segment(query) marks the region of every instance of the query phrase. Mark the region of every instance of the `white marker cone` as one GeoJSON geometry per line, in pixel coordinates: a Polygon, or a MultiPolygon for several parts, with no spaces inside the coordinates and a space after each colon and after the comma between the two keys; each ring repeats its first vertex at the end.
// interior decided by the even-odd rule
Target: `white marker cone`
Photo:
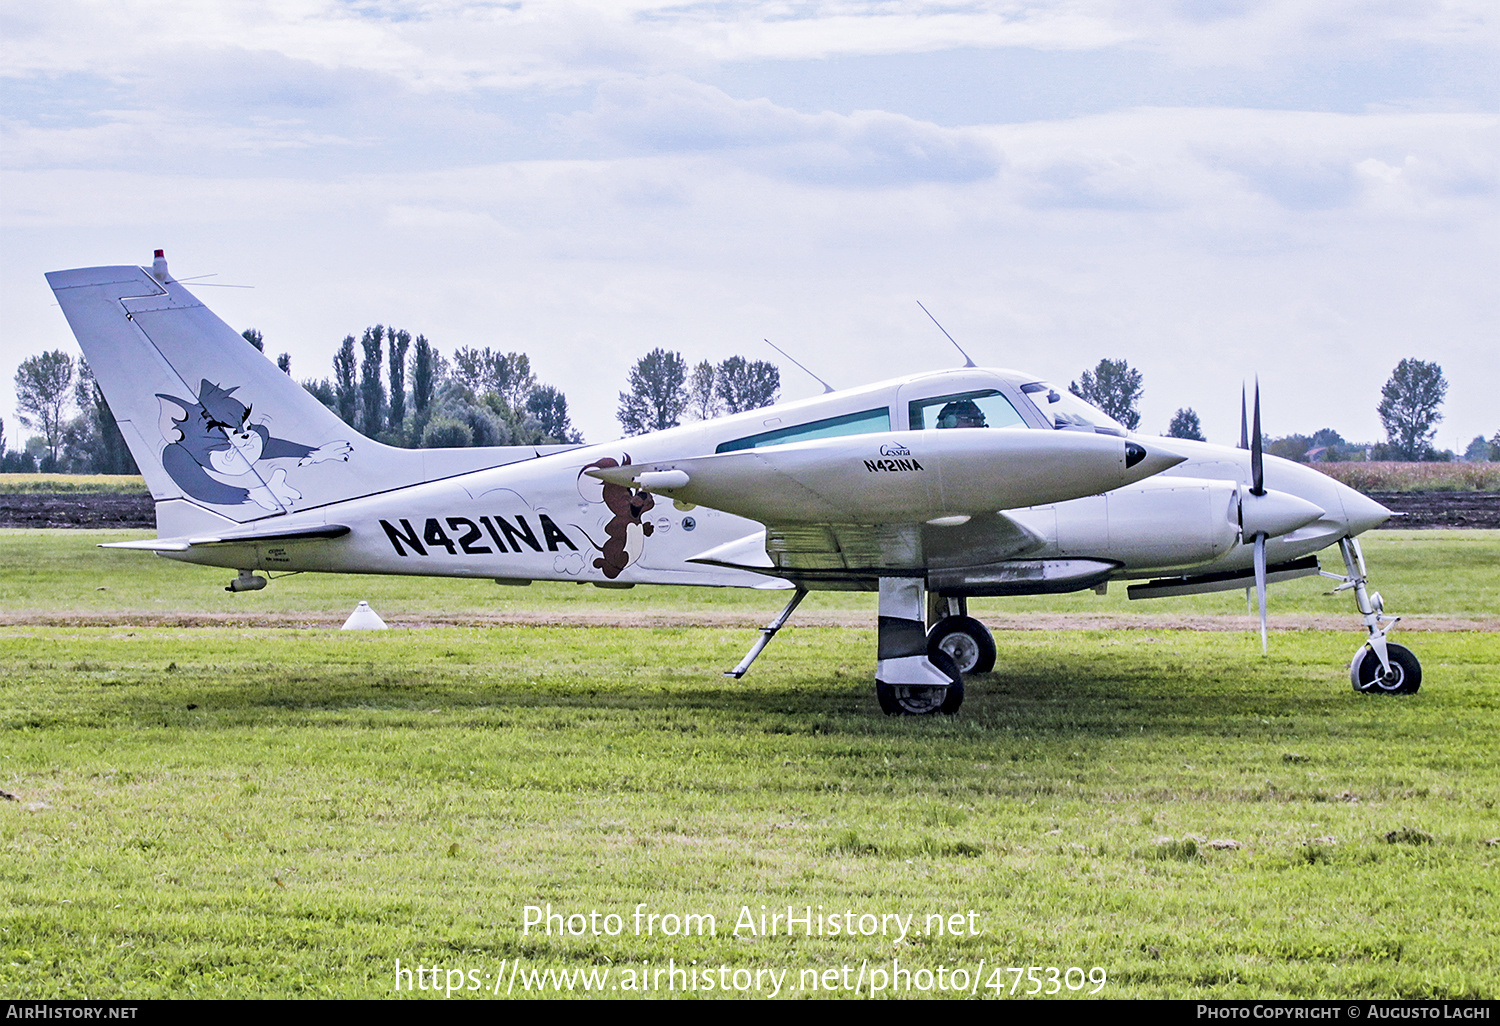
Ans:
{"type": "Polygon", "coordinates": [[[388,629],[386,624],[380,616],[369,606],[368,602],[361,600],[341,628],[345,630],[383,630],[388,629]]]}

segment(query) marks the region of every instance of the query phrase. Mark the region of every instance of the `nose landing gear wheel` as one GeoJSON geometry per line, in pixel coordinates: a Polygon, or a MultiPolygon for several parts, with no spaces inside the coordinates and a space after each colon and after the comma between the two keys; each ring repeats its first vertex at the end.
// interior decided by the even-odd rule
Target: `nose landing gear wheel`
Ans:
{"type": "Polygon", "coordinates": [[[1357,691],[1369,694],[1414,694],[1419,690],[1422,676],[1421,668],[1417,658],[1409,649],[1397,644],[1388,644],[1387,651],[1391,666],[1388,673],[1383,671],[1379,658],[1368,646],[1363,646],[1353,659],[1350,672],[1353,688],[1357,691]]]}
{"type": "Polygon", "coordinates": [[[937,713],[951,715],[957,712],[963,702],[964,688],[962,676],[952,658],[943,651],[929,653],[928,660],[941,672],[948,676],[952,682],[948,688],[901,685],[892,685],[876,682],[877,699],[883,712],[888,715],[922,716],[937,713]]]}
{"type": "Polygon", "coordinates": [[[929,658],[939,651],[950,656],[961,674],[984,673],[993,670],[997,653],[993,636],[981,622],[966,615],[955,615],[942,618],[928,633],[928,648],[929,658]]]}

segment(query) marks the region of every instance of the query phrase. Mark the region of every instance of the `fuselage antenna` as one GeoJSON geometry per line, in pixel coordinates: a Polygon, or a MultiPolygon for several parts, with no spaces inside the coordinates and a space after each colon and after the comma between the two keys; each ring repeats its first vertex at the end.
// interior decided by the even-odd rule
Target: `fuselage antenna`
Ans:
{"type": "Polygon", "coordinates": [[[918,305],[955,347],[965,359],[965,367],[971,368],[977,366],[974,362],[956,341],[918,299],[918,305]]]}
{"type": "Polygon", "coordinates": [[[763,339],[766,343],[770,347],[797,366],[823,386],[825,395],[834,392],[834,388],[803,365],[789,354],[774,344],[769,342],[769,339],[763,339]]]}

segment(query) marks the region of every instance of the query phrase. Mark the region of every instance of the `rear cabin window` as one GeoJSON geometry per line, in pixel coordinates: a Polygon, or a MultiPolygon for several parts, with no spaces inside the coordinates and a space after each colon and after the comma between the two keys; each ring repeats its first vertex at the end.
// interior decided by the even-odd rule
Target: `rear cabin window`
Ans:
{"type": "Polygon", "coordinates": [[[1025,422],[1005,396],[995,390],[980,390],[914,401],[909,404],[910,426],[912,430],[983,427],[995,428],[1027,427],[1025,422]]]}
{"type": "Polygon", "coordinates": [[[803,424],[779,428],[719,444],[715,451],[719,453],[832,437],[889,431],[890,427],[890,415],[887,407],[803,424]]]}

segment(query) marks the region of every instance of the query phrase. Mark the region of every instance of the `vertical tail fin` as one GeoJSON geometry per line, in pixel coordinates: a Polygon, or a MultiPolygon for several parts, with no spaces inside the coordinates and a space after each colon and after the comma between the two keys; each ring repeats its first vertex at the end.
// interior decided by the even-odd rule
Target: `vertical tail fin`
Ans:
{"type": "Polygon", "coordinates": [[[152,267],[118,266],[56,271],[46,276],[157,503],[159,534],[186,534],[311,509],[333,502],[538,455],[532,447],[454,450],[405,450],[374,442],[348,426],[171,278],[160,250],[152,267]]]}

